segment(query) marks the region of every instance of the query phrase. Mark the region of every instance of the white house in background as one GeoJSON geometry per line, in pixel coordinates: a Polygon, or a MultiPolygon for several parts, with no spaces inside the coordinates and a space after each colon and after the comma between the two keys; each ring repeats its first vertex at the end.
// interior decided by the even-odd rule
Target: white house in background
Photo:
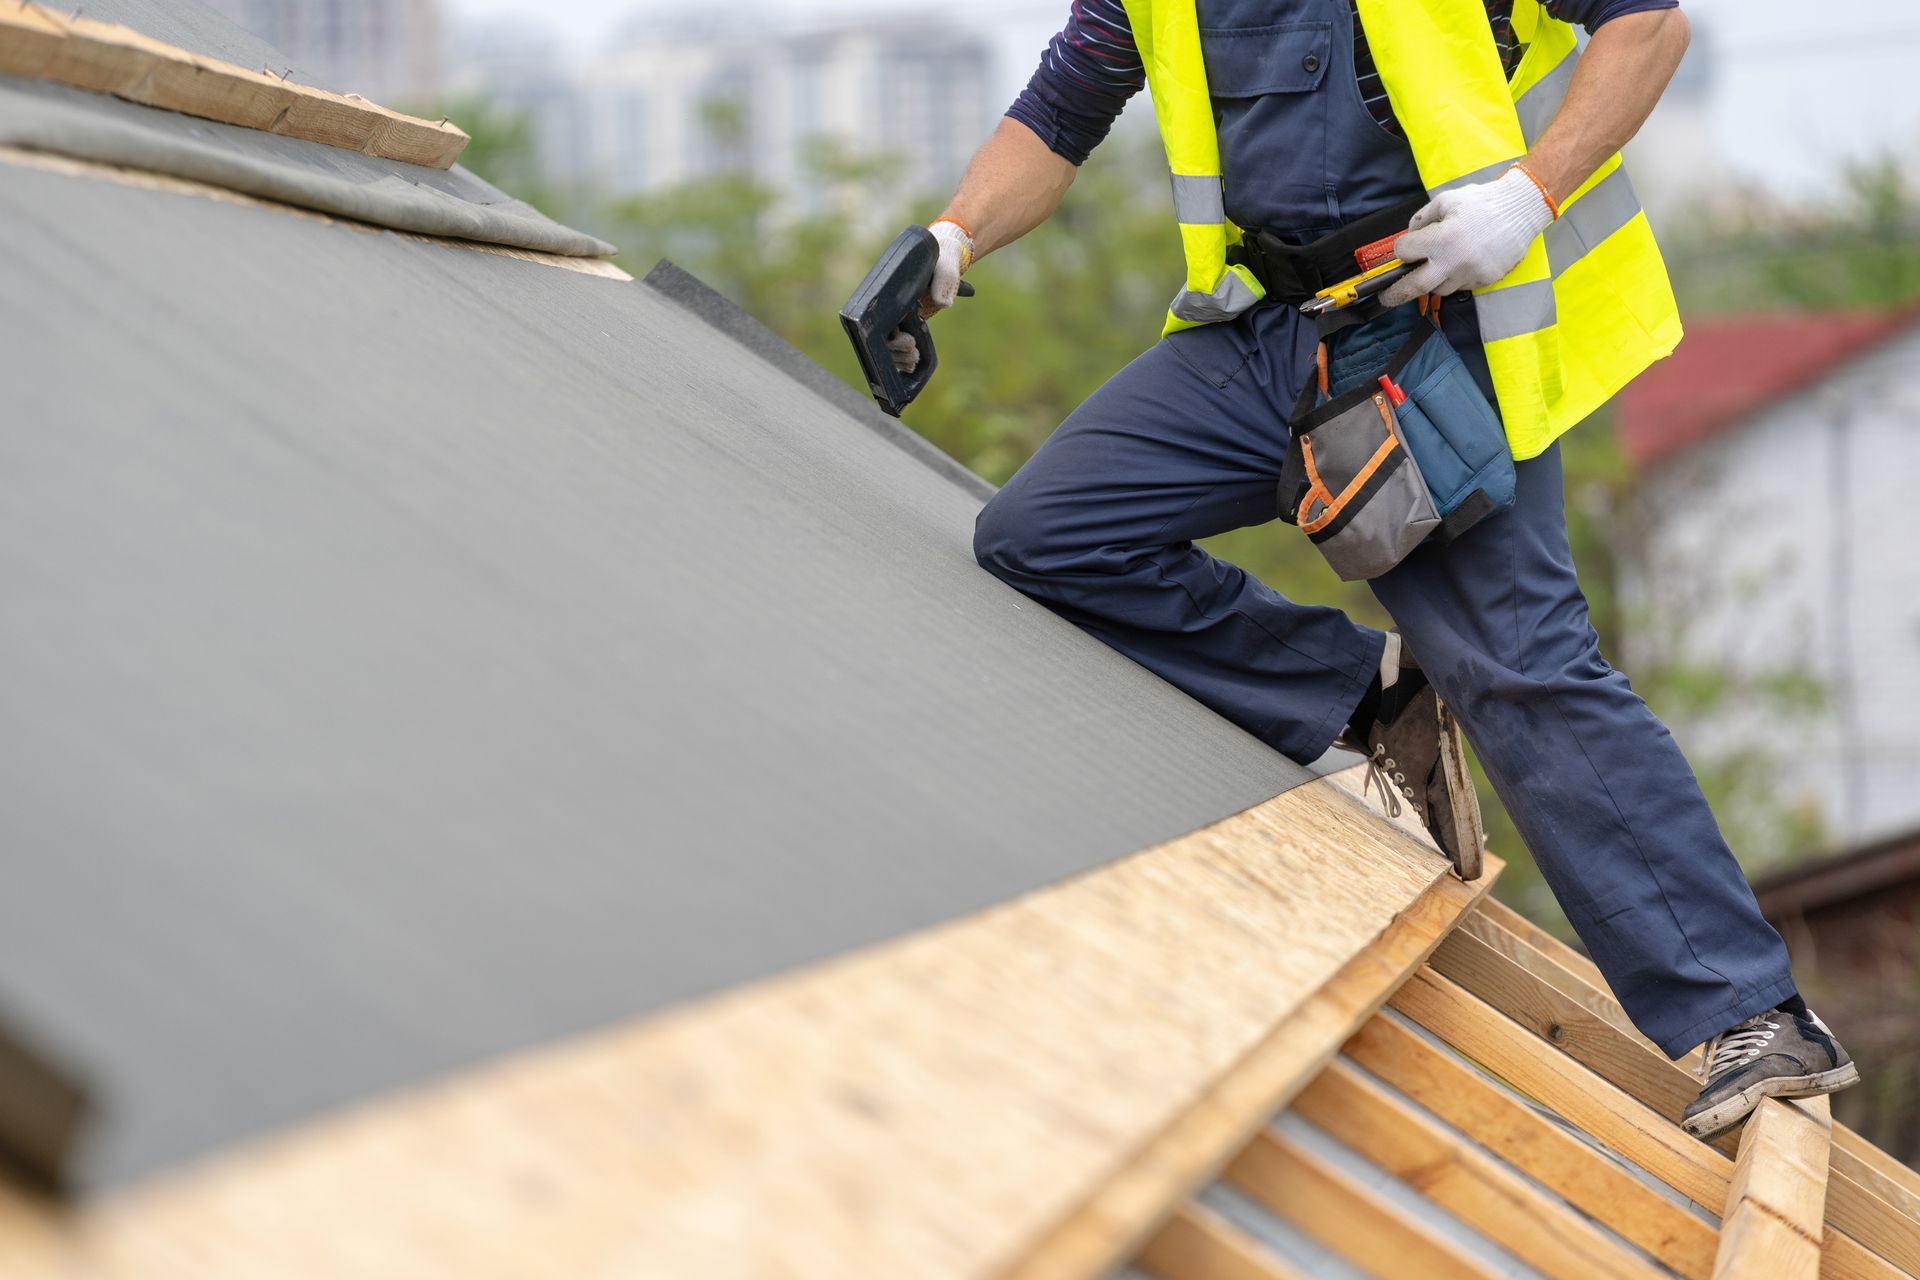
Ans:
{"type": "Polygon", "coordinates": [[[1796,669],[1824,686],[1826,705],[1812,717],[1791,721],[1761,697],[1713,710],[1705,720],[1677,719],[1673,726],[1683,745],[1716,752],[1738,743],[1760,746],[1781,763],[1775,794],[1784,802],[1810,801],[1834,843],[1849,846],[1920,825],[1920,308],[1890,313],[1809,314],[1694,321],[1676,356],[1648,371],[1618,402],[1621,444],[1641,474],[1637,525],[1643,544],[1629,569],[1628,602],[1655,621],[1624,656],[1628,671],[1677,657],[1726,667],[1747,680],[1796,669]]]}

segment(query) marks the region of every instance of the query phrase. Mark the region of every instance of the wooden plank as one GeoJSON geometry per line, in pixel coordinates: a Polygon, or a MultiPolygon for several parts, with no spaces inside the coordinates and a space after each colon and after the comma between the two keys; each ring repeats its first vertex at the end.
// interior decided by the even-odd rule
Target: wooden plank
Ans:
{"type": "Polygon", "coordinates": [[[273,132],[418,165],[442,169],[453,165],[470,139],[458,126],[406,116],[353,95],[342,95],[284,80],[265,68],[243,68],[154,40],[128,27],[24,4],[0,6],[0,73],[52,80],[159,108],[254,129],[273,132]]]}
{"type": "MultiPolygon", "coordinates": [[[[1391,1005],[1503,1080],[1600,1141],[1603,1145],[1715,1214],[1725,1210],[1733,1162],[1716,1149],[1697,1140],[1588,1068],[1554,1051],[1538,1037],[1429,967],[1420,971],[1389,1000],[1391,1005]]],[[[1822,1272],[1831,1280],[1892,1280],[1911,1274],[1871,1252],[1846,1232],[1828,1226],[1822,1272]]]]}
{"type": "Polygon", "coordinates": [[[1765,1099],[1743,1127],[1714,1274],[1715,1280],[1730,1280],[1763,1275],[1780,1280],[1815,1280],[1819,1272],[1831,1125],[1826,1097],[1795,1103],[1765,1099]]]}
{"type": "Polygon", "coordinates": [[[1446,873],[1442,858],[1317,781],[1208,828],[968,918],[646,1020],[506,1060],[315,1124],[128,1191],[54,1227],[49,1248],[0,1235],[0,1276],[36,1280],[80,1270],[104,1280],[184,1273],[201,1280],[280,1274],[460,1275],[474,1280],[534,1274],[617,1274],[624,1277],[981,1276],[1006,1271],[1259,1047],[1446,873]]]}
{"type": "Polygon", "coordinates": [[[1265,1130],[1228,1166],[1227,1175],[1232,1184],[1282,1219],[1368,1272],[1383,1277],[1419,1276],[1426,1280],[1484,1279],[1495,1274],[1448,1239],[1412,1219],[1368,1187],[1279,1134],[1265,1130]]]}
{"type": "MultiPolygon", "coordinates": [[[[1606,993],[1609,986],[1592,961],[1490,896],[1477,908],[1475,916],[1463,922],[1461,928],[1491,942],[1488,931],[1476,926],[1479,918],[1489,921],[1528,944],[1515,951],[1534,951],[1597,992],[1606,993]]],[[[1895,1159],[1846,1126],[1835,1123],[1833,1130],[1834,1148],[1880,1175],[1880,1183],[1872,1184],[1877,1194],[1910,1210],[1920,1203],[1920,1171],[1895,1159]]],[[[1695,1069],[1700,1056],[1697,1048],[1677,1060],[1683,1068],[1695,1069]]],[[[1631,1032],[1623,1012],[1609,1020],[1631,1032]]],[[[1603,1004],[1617,1011],[1619,1005],[1609,997],[1603,1004]]],[[[1538,976],[1547,976],[1548,971],[1540,968],[1538,976]]],[[[1531,964],[1531,957],[1523,957],[1523,963],[1531,964]]]]}
{"type": "Polygon", "coordinates": [[[1487,945],[1512,963],[1575,1000],[1599,1018],[1635,1039],[1640,1035],[1594,965],[1517,914],[1491,900],[1462,923],[1459,930],[1487,945]]]}
{"type": "Polygon", "coordinates": [[[1563,1280],[1613,1277],[1622,1280],[1656,1280],[1665,1275],[1564,1204],[1552,1198],[1347,1063],[1337,1060],[1311,1082],[1295,1101],[1292,1110],[1545,1275],[1563,1280]]]}
{"type": "Polygon", "coordinates": [[[1388,1017],[1374,1017],[1344,1047],[1343,1052],[1372,1073],[1689,1280],[1705,1280],[1712,1268],[1719,1237],[1705,1221],[1646,1185],[1608,1157],[1544,1117],[1470,1067],[1388,1017]]]}
{"type": "Polygon", "coordinates": [[[1123,1260],[1176,1204],[1194,1194],[1338,1052],[1340,1044],[1424,962],[1445,934],[1484,897],[1505,864],[1489,855],[1484,875],[1471,885],[1443,875],[1369,947],[1357,955],[1293,1016],[1273,1027],[1269,1035],[1207,1093],[1134,1156],[1085,1203],[1030,1248],[1008,1274],[1009,1280],[1101,1275],[1123,1260]]]}
{"type": "MultiPolygon", "coordinates": [[[[1698,1079],[1635,1033],[1625,1032],[1591,1011],[1586,1000],[1569,995],[1509,958],[1507,948],[1527,945],[1509,935],[1499,949],[1472,935],[1455,932],[1437,949],[1431,966],[1487,1001],[1522,1026],[1611,1081],[1667,1119],[1675,1121],[1700,1088],[1698,1079]]],[[[1837,1142],[1832,1153],[1828,1205],[1829,1222],[1907,1271],[1920,1271],[1920,1199],[1837,1142]]],[[[1738,1137],[1730,1134],[1719,1145],[1730,1148],[1738,1137]]]]}
{"type": "MultiPolygon", "coordinates": [[[[1531,950],[1530,945],[1476,913],[1475,932],[1458,931],[1435,955],[1434,965],[1566,1050],[1572,1056],[1594,1065],[1660,1112],[1676,1119],[1700,1089],[1697,1074],[1685,1064],[1698,1062],[1698,1052],[1679,1062],[1672,1061],[1631,1027],[1594,1011],[1611,999],[1590,989],[1566,970],[1543,964],[1537,957],[1515,958],[1531,950]]],[[[1920,1196],[1891,1171],[1905,1168],[1842,1126],[1835,1126],[1834,1169],[1849,1182],[1857,1183],[1915,1223],[1920,1223],[1920,1196]]],[[[1739,1138],[1735,1132],[1715,1140],[1715,1145],[1731,1155],[1739,1138]]]]}
{"type": "Polygon", "coordinates": [[[1391,1000],[1389,1004],[1527,1096],[1532,1097],[1615,1152],[1715,1214],[1724,1208],[1732,1161],[1694,1139],[1603,1076],[1557,1052],[1493,1006],[1428,968],[1417,973],[1391,1000]]]}
{"type": "Polygon", "coordinates": [[[1608,985],[1597,967],[1589,957],[1571,947],[1506,904],[1494,898],[1489,898],[1478,911],[1481,916],[1527,941],[1531,947],[1563,968],[1578,975],[1597,989],[1608,990],[1608,985]]]}
{"type": "Polygon", "coordinates": [[[1261,1246],[1258,1241],[1209,1209],[1196,1204],[1179,1209],[1150,1240],[1135,1263],[1158,1280],[1307,1280],[1303,1273],[1261,1246]]]}
{"type": "Polygon", "coordinates": [[[1892,1264],[1828,1223],[1824,1232],[1820,1271],[1821,1280],[1916,1280],[1913,1274],[1892,1264]]]}

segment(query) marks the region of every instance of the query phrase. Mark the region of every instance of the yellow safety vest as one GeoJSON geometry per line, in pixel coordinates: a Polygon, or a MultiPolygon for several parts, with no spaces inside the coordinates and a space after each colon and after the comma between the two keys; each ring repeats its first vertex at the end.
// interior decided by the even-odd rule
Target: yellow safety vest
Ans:
{"type": "MultiPolygon", "coordinates": [[[[1562,206],[1560,216],[1507,277],[1476,293],[1476,309],[1503,421],[1515,458],[1534,457],[1679,343],[1682,328],[1662,257],[1618,154],[1602,164],[1562,206]]],[[[1515,0],[1512,27],[1526,50],[1510,82],[1504,73],[1482,0],[1358,0],[1358,13],[1377,68],[1428,192],[1492,180],[1521,158],[1557,112],[1579,57],[1572,27],[1547,15],[1538,0],[1515,0]]],[[[1125,0],[1173,176],[1174,204],[1186,258],[1187,281],[1170,308],[1164,332],[1231,319],[1259,301],[1265,291],[1249,270],[1225,259],[1242,234],[1225,216],[1219,148],[1193,0],[1125,0]]]]}

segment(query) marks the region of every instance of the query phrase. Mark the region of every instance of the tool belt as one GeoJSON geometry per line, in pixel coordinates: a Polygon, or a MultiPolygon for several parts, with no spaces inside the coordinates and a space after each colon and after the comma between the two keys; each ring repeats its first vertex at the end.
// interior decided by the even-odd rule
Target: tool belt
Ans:
{"type": "Polygon", "coordinates": [[[1291,245],[1272,233],[1261,229],[1246,230],[1241,244],[1228,248],[1228,262],[1246,266],[1261,281],[1269,298],[1294,306],[1306,301],[1324,289],[1376,264],[1361,257],[1359,252],[1404,233],[1412,216],[1427,202],[1423,195],[1364,217],[1306,245],[1291,245]]]}

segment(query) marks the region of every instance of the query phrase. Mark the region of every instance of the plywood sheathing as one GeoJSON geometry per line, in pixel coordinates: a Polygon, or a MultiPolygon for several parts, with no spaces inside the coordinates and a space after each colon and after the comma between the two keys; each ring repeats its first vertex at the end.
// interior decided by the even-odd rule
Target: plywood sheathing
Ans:
{"type": "MultiPolygon", "coordinates": [[[[1280,1023],[1245,1058],[1163,1131],[1153,1137],[1082,1205],[1025,1251],[1005,1280],[1065,1280],[1104,1274],[1149,1238],[1171,1207],[1194,1193],[1280,1109],[1334,1057],[1342,1041],[1379,1008],[1473,906],[1482,902],[1505,864],[1489,856],[1485,874],[1471,886],[1444,875],[1295,1013],[1280,1023]]],[[[1333,779],[1351,792],[1358,784],[1338,776],[1333,779]]]]}
{"type": "Polygon", "coordinates": [[[0,74],[51,80],[171,111],[438,169],[450,168],[471,139],[456,125],[410,117],[352,95],[342,95],[283,79],[269,68],[243,68],[157,41],[127,27],[58,12],[30,3],[0,5],[0,74]]]}
{"type": "Polygon", "coordinates": [[[537,1274],[728,1277],[885,1275],[980,1276],[1004,1272],[1129,1165],[1145,1136],[1168,1130],[1419,900],[1445,871],[1437,853],[1379,820],[1331,784],[1315,781],[1213,826],[981,914],[633,1026],[516,1058],[408,1095],[392,1098],[117,1196],[62,1222],[17,1203],[0,1208],[0,1272],[10,1277],[191,1275],[197,1280],[288,1273],[496,1276],[537,1274]]]}

